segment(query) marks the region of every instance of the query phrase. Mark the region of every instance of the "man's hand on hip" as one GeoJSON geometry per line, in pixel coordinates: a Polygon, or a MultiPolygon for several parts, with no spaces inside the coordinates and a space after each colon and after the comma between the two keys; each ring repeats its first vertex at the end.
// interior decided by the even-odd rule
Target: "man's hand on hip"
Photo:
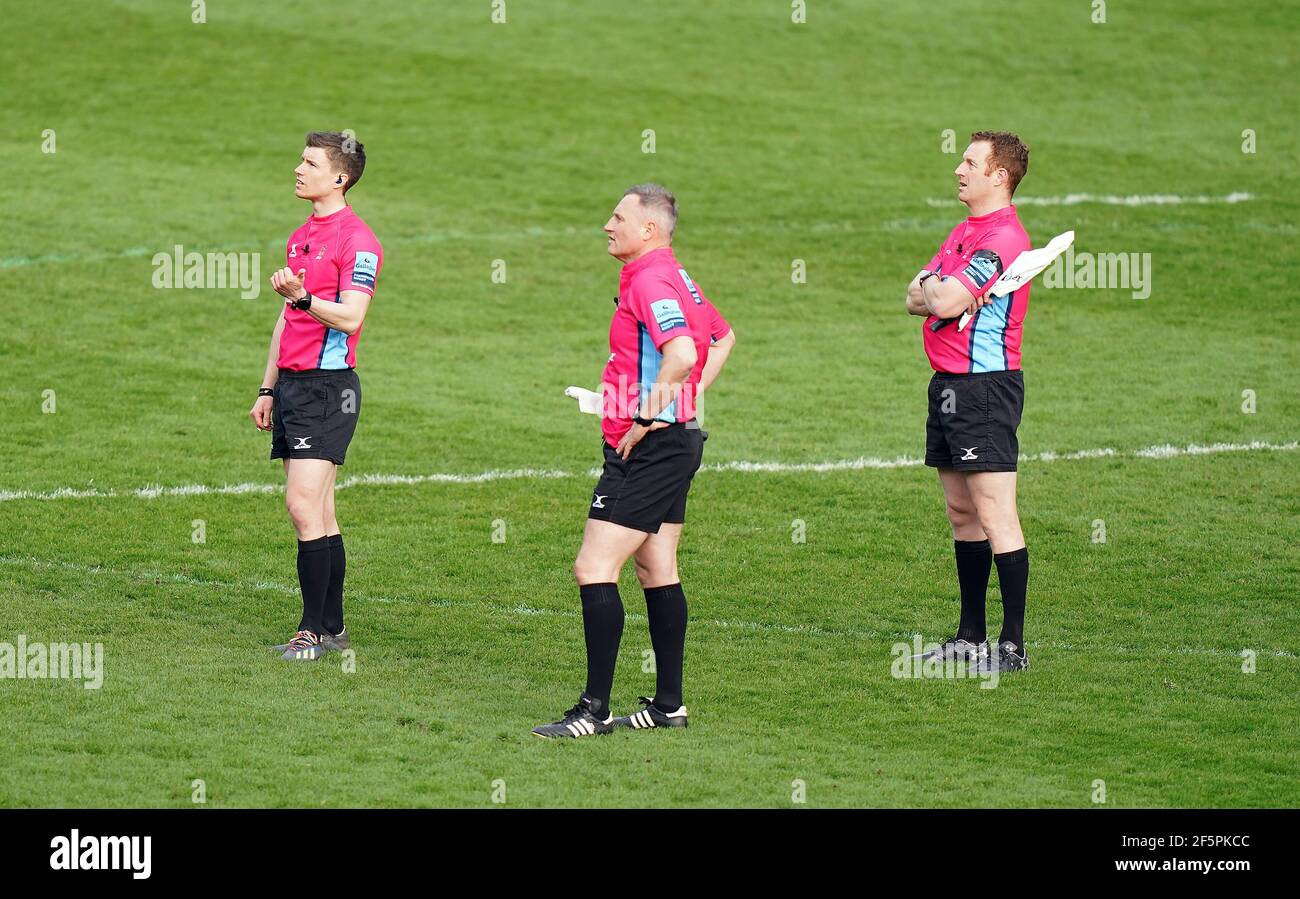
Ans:
{"type": "Polygon", "coordinates": [[[624,436],[616,448],[616,452],[626,461],[632,450],[649,431],[662,429],[671,426],[668,422],[657,420],[648,428],[635,423],[624,436]]]}

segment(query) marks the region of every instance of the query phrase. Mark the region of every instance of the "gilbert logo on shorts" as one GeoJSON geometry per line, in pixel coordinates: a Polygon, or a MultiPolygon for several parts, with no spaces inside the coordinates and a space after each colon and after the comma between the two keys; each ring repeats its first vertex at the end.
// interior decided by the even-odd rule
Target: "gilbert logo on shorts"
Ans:
{"type": "Polygon", "coordinates": [[[311,449],[312,447],[308,441],[312,438],[309,436],[307,437],[295,437],[294,439],[299,442],[293,447],[294,450],[305,449],[311,449]]]}
{"type": "Polygon", "coordinates": [[[603,499],[608,495],[599,495],[594,495],[594,500],[592,504],[592,508],[604,509],[603,499]]]}
{"type": "Polygon", "coordinates": [[[139,880],[148,879],[151,874],[151,836],[81,836],[77,829],[72,829],[69,836],[57,836],[51,839],[50,846],[53,850],[50,857],[51,870],[131,870],[133,878],[139,880]]]}
{"type": "Polygon", "coordinates": [[[960,459],[960,461],[968,461],[975,460],[979,457],[973,452],[979,446],[967,448],[963,447],[962,448],[965,454],[960,459]]]}

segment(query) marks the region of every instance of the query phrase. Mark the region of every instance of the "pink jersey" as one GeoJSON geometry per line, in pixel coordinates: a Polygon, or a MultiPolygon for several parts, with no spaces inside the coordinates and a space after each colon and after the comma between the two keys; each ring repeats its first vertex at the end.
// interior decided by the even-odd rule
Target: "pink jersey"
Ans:
{"type": "Polygon", "coordinates": [[[730,333],[731,328],[680,265],[669,246],[652,251],[625,265],[620,274],[619,295],[609,334],[610,357],[602,375],[602,428],[606,442],[615,447],[632,425],[632,419],[657,378],[662,360],[661,348],[668,341],[681,336],[691,336],[696,346],[697,360],[678,398],[657,416],[660,420],[686,422],[695,417],[695,396],[710,345],[730,333]]]}
{"type": "MultiPolygon", "coordinates": [[[[955,322],[935,331],[930,330],[935,317],[927,316],[923,329],[924,348],[933,370],[946,373],[982,372],[1020,369],[1022,325],[1027,309],[1030,284],[1025,284],[1006,297],[998,298],[980,309],[963,331],[959,331],[955,322]]],[[[983,216],[970,217],[955,227],[926,268],[939,273],[942,279],[955,278],[963,284],[974,299],[983,296],[1018,255],[1031,247],[1030,239],[1019,221],[1015,207],[1011,205],[983,216]]]]}
{"type": "MultiPolygon", "coordinates": [[[[340,302],[341,293],[350,290],[360,291],[373,296],[383,257],[382,248],[372,232],[349,205],[325,217],[312,216],[291,235],[286,245],[286,264],[294,273],[306,269],[304,285],[316,302],[340,302]]],[[[325,326],[305,311],[285,305],[284,326],[280,339],[279,368],[296,370],[356,368],[356,348],[361,328],[351,335],[325,326]]]]}

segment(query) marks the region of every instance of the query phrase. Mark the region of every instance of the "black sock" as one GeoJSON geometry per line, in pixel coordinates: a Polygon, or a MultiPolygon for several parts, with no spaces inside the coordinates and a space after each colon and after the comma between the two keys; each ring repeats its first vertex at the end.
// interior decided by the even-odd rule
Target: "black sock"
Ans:
{"type": "Polygon", "coordinates": [[[336,636],[344,631],[343,610],[343,588],[346,571],[346,558],[343,541],[341,534],[327,535],[330,555],[330,569],[329,580],[324,603],[321,624],[329,634],[336,636]]]}
{"type": "Polygon", "coordinates": [[[955,555],[961,595],[961,614],[957,638],[979,643],[986,639],[986,594],[993,558],[990,542],[986,539],[977,541],[954,540],[955,555]]]}
{"type": "Polygon", "coordinates": [[[310,631],[318,635],[322,632],[321,618],[330,576],[329,540],[323,536],[314,540],[298,541],[297,566],[303,603],[303,614],[298,629],[310,631]]]}
{"type": "Polygon", "coordinates": [[[1024,651],[1023,635],[1027,584],[1029,572],[1029,560],[1027,547],[1014,551],[996,554],[994,558],[998,569],[1004,616],[999,643],[1009,641],[1024,651]]]}
{"type": "Polygon", "coordinates": [[[687,603],[681,584],[674,584],[644,589],[652,644],[654,650],[657,681],[654,703],[661,711],[672,712],[682,706],[682,681],[684,646],[687,624],[687,603]]]}
{"type": "Polygon", "coordinates": [[[580,586],[587,657],[587,677],[586,694],[592,701],[593,712],[603,720],[608,717],[611,690],[624,623],[624,610],[616,583],[597,583],[580,586]]]}

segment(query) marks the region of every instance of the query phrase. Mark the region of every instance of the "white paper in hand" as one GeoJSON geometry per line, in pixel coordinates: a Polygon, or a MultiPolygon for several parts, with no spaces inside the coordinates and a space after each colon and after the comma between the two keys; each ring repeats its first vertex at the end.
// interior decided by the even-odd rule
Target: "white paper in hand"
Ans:
{"type": "Polygon", "coordinates": [[[574,386],[568,386],[565,391],[565,395],[577,399],[579,412],[589,414],[600,414],[601,408],[601,394],[582,388],[574,386]]]}
{"type": "MultiPolygon", "coordinates": [[[[991,297],[1000,297],[1012,292],[1030,281],[1040,273],[1068,248],[1073,242],[1075,236],[1072,229],[1052,239],[1046,247],[1024,251],[1019,255],[997,280],[987,294],[991,297]]],[[[967,325],[972,316],[964,312],[958,324],[959,332],[967,325]]]]}

